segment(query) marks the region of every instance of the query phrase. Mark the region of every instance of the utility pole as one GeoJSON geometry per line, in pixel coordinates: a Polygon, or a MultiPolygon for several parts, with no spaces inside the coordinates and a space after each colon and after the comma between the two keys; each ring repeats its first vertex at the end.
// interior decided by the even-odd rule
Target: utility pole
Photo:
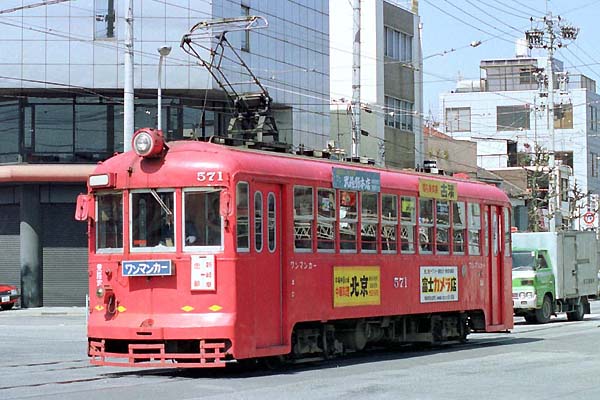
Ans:
{"type": "MultiPolygon", "coordinates": [[[[424,125],[423,121],[424,117],[423,102],[423,63],[422,42],[423,22],[418,22],[417,57],[419,65],[418,71],[416,73],[415,81],[418,82],[418,86],[415,91],[417,98],[415,102],[417,112],[415,120],[416,122],[416,127],[414,128],[416,145],[415,166],[417,168],[423,168],[424,155],[425,151],[424,138],[424,125]]],[[[416,6],[413,2],[413,6],[416,7],[416,6]]]]}
{"type": "Polygon", "coordinates": [[[124,68],[124,120],[123,147],[124,151],[130,151],[134,130],[134,86],[133,35],[133,0],[129,0],[126,4],[126,23],[127,25],[125,41],[124,68]]]}
{"type": "Polygon", "coordinates": [[[352,150],[351,158],[360,157],[361,122],[361,92],[360,84],[361,80],[360,75],[361,44],[360,33],[361,29],[360,24],[361,15],[360,0],[353,0],[353,33],[354,37],[353,46],[353,53],[352,100],[351,102],[352,106],[353,121],[352,150]]]}
{"type": "Polygon", "coordinates": [[[532,28],[525,32],[529,48],[539,48],[547,50],[547,65],[543,82],[547,84],[547,89],[546,93],[540,93],[541,97],[547,97],[546,111],[547,127],[548,133],[550,140],[550,147],[548,163],[550,176],[549,181],[548,206],[549,224],[549,230],[552,232],[556,231],[556,219],[560,211],[560,200],[559,185],[555,160],[554,108],[554,81],[553,60],[554,52],[559,48],[566,46],[568,42],[576,39],[579,29],[567,24],[563,22],[560,16],[554,17],[549,10],[546,15],[541,19],[529,18],[532,24],[532,28]]]}

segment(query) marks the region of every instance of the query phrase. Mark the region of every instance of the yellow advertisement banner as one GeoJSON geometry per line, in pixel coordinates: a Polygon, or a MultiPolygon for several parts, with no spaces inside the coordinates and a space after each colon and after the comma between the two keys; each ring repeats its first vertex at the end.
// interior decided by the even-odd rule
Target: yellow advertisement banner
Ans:
{"type": "Polygon", "coordinates": [[[423,179],[419,179],[419,193],[421,197],[433,198],[443,200],[457,200],[457,183],[444,182],[435,180],[423,179]]]}
{"type": "Polygon", "coordinates": [[[380,305],[380,299],[381,290],[380,281],[380,266],[357,266],[355,267],[334,267],[333,275],[333,293],[334,307],[360,306],[367,305],[380,305]]]}

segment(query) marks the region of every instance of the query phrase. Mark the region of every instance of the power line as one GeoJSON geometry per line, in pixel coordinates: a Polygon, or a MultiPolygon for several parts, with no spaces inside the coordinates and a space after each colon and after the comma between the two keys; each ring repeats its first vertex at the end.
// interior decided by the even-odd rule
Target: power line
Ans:
{"type": "MultiPolygon", "coordinates": [[[[508,36],[511,36],[511,33],[505,31],[493,25],[486,22],[474,15],[470,13],[463,8],[461,8],[452,3],[448,0],[444,0],[444,1],[463,13],[468,16],[469,16],[479,22],[508,36]]],[[[462,22],[467,24],[472,27],[478,29],[476,26],[469,24],[464,21],[459,19],[462,22]]],[[[502,40],[506,40],[505,38],[499,37],[502,40]]],[[[454,15],[449,14],[447,14],[452,16],[456,18],[454,15]]]]}

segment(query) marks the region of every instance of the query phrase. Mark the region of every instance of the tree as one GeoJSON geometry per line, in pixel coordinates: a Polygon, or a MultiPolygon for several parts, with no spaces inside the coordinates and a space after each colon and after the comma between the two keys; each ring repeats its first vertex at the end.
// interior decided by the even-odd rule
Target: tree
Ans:
{"type": "Polygon", "coordinates": [[[531,194],[531,198],[528,204],[528,230],[534,232],[545,230],[544,217],[543,209],[548,210],[549,192],[548,194],[549,184],[549,180],[550,170],[548,166],[549,153],[537,143],[534,148],[534,152],[530,156],[531,164],[528,170],[528,189],[531,194]]]}

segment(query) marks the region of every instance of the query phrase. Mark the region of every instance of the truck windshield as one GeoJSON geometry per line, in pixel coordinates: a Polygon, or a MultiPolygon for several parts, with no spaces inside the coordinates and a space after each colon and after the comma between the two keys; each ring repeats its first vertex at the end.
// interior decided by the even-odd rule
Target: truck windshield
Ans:
{"type": "Polygon", "coordinates": [[[530,251],[525,252],[513,252],[512,257],[513,262],[512,263],[512,270],[534,270],[535,262],[535,253],[530,251]]]}

